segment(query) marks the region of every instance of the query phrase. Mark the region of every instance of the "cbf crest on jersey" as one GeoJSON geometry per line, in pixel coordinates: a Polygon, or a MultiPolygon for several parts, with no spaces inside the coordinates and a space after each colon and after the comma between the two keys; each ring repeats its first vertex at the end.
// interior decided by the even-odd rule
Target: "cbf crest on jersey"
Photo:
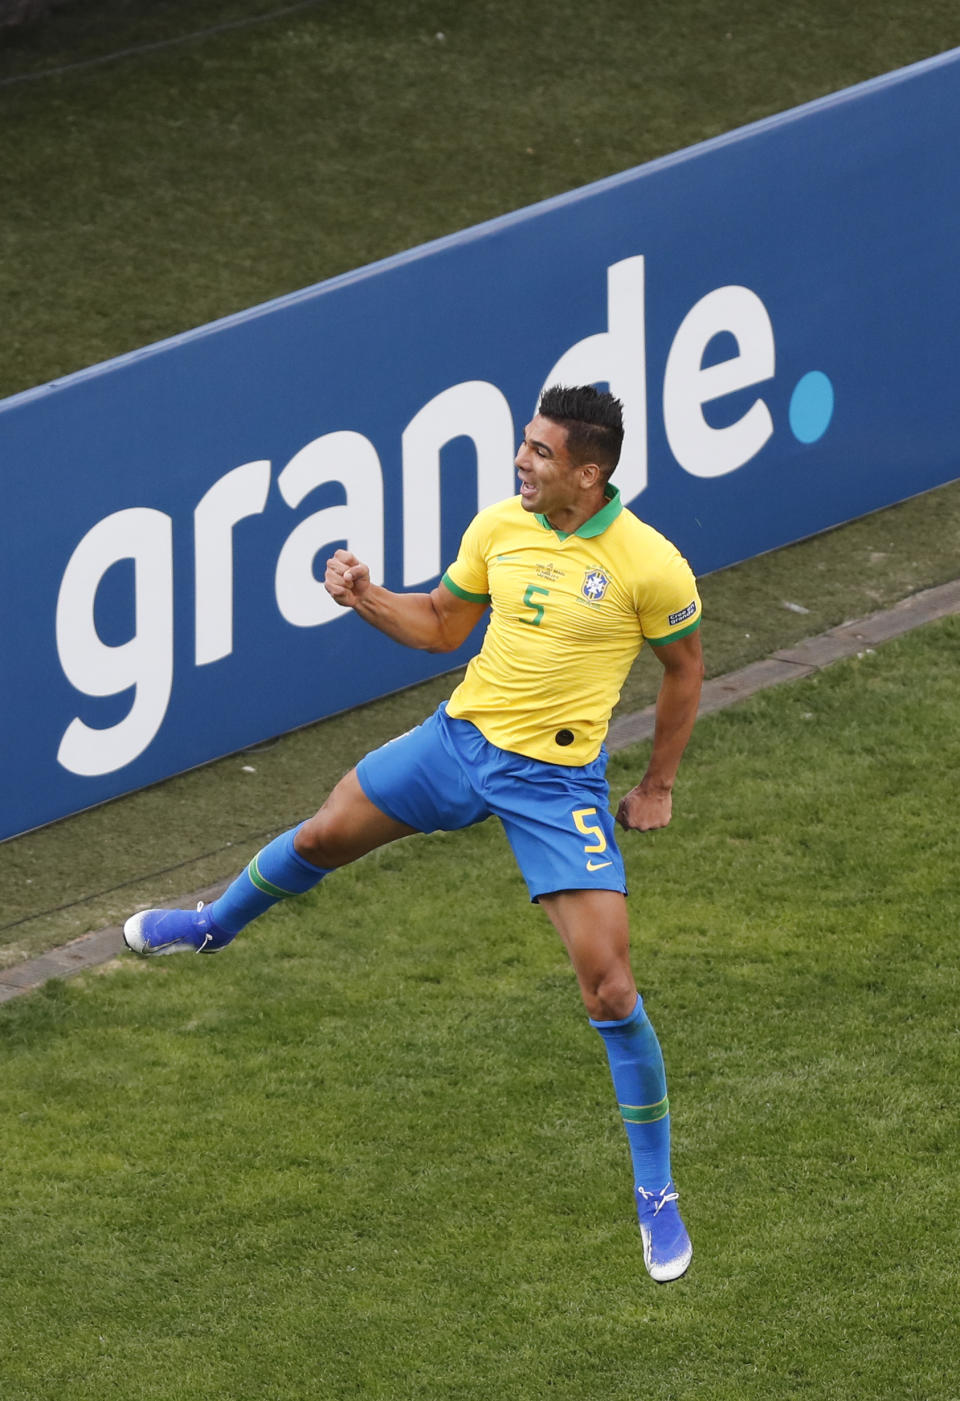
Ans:
{"type": "Polygon", "coordinates": [[[591,569],[586,571],[581,589],[582,595],[591,602],[598,602],[602,600],[609,586],[610,580],[600,569],[591,569]]]}

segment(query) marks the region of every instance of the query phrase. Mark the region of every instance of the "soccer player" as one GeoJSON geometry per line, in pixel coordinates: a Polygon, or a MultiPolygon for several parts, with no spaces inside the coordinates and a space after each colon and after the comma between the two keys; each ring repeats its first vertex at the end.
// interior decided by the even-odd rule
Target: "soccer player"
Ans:
{"type": "Polygon", "coordinates": [[[645,639],[663,667],[651,756],[644,777],[620,802],[616,818],[623,828],[648,832],[670,822],[673,782],[695,719],[703,671],[699,637],[700,603],[690,566],[666,539],[624,508],[611,479],[624,437],[620,402],[590,386],[546,389],[516,456],[520,494],[480,512],[466,530],[457,558],[431,593],[395,593],[371,582],[368,568],[349,551],[338,549],[326,567],[325,587],[336,601],[403,645],[439,652],[455,650],[490,609],[484,642],[450,699],[419,727],[369,754],[338,783],[316,815],[266,845],[219,899],[198,911],[149,910],[130,917],[123,933],[128,946],[140,955],[217,951],[271,905],[312,888],[327,874],[385,843],[413,833],[461,829],[495,814],[503,824],[532,899],[540,903],[569,952],[591,1023],[603,1039],[631,1153],[646,1270],[659,1282],[682,1276],[693,1252],[678,1209],[670,1162],[670,1122],[662,1054],[631,972],[624,868],[609,807],[604,736],[626,675],[645,639]]]}

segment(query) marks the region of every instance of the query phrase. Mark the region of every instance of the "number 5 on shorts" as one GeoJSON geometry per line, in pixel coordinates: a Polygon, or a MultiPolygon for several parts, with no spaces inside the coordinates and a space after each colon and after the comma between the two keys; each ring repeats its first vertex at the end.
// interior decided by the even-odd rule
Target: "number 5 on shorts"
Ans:
{"type": "Polygon", "coordinates": [[[585,844],[584,849],[585,853],[599,853],[607,850],[607,844],[605,836],[600,826],[590,823],[587,819],[591,817],[596,818],[598,810],[594,807],[573,810],[572,816],[577,829],[585,836],[596,838],[596,845],[585,844]]]}

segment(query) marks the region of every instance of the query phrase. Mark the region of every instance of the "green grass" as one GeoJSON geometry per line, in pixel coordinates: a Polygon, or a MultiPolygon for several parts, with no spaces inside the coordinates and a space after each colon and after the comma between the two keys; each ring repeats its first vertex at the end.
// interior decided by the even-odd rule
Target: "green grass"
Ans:
{"type": "Polygon", "coordinates": [[[208,28],[287,7],[262,0],[105,0],[65,7],[48,24],[6,37],[0,53],[0,285],[5,330],[0,342],[0,395],[8,394],[685,146],[959,44],[960,16],[948,0],[905,9],[886,0],[863,0],[854,14],[828,0],[717,5],[701,0],[594,0],[588,11],[568,0],[470,0],[332,0],[260,23],[204,35],[208,28]],[[190,41],[30,82],[3,82],[192,33],[190,41]]]}
{"type": "MultiPolygon", "coordinates": [[[[5,1189],[0,1221],[0,1372],[4,1395],[24,1401],[300,1398],[655,1398],[951,1401],[956,1395],[952,1332],[958,1157],[953,1107],[958,1061],[955,937],[960,707],[954,675],[960,620],[952,619],[701,722],[692,744],[671,829],[626,842],[637,973],[666,1051],[675,1124],[675,1164],[697,1253],[689,1276],[666,1289],[646,1280],[630,1206],[627,1156],[598,1042],[584,1022],[572,974],[544,917],[529,905],[498,826],[410,841],[377,853],[264,919],[219,958],[119,964],[8,1004],[0,1018],[5,1189]]],[[[614,790],[630,783],[644,757],[636,750],[611,762],[614,790]]]]}

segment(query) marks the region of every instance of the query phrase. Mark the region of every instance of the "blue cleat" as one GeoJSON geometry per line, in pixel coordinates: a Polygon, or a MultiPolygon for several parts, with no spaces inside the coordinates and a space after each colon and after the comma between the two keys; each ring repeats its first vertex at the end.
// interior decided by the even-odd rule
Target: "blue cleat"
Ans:
{"type": "Polygon", "coordinates": [[[692,1245],[676,1205],[678,1194],[669,1183],[657,1194],[637,1185],[635,1190],[640,1230],[643,1242],[644,1262],[650,1276],[657,1282],[667,1282],[678,1278],[686,1272],[692,1258],[692,1245]]]}
{"type": "Polygon", "coordinates": [[[175,909],[149,909],[131,916],[124,925],[123,938],[128,949],[142,956],[155,956],[181,952],[212,953],[218,951],[236,937],[223,931],[213,922],[209,910],[204,911],[202,901],[196,911],[175,909]]]}

